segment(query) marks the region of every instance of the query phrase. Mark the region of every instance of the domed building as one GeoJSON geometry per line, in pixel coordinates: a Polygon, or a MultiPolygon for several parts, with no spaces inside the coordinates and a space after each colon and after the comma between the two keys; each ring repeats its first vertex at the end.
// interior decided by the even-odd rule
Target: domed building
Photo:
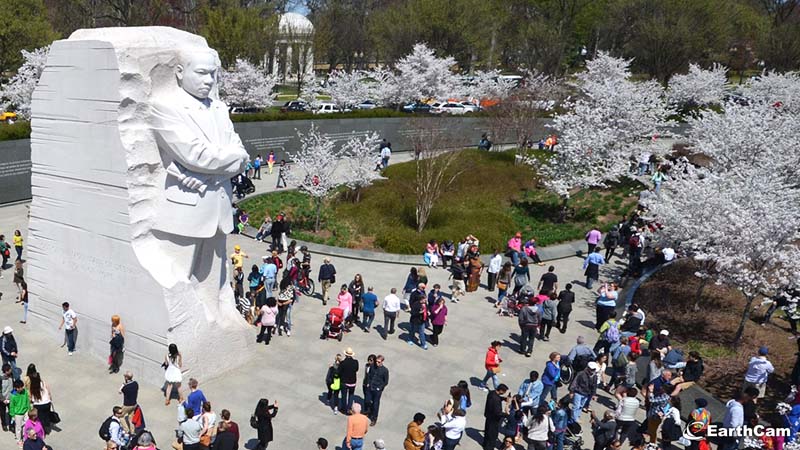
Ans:
{"type": "Polygon", "coordinates": [[[280,83],[296,81],[313,72],[314,65],[313,52],[313,45],[314,25],[304,16],[297,13],[290,12],[280,16],[278,37],[274,51],[267,55],[267,65],[272,73],[278,74],[280,83]]]}

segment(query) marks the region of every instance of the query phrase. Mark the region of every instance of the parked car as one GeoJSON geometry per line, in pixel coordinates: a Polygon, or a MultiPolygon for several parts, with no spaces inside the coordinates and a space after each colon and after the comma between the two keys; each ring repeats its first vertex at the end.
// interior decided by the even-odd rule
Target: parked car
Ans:
{"type": "Polygon", "coordinates": [[[467,113],[467,108],[463,105],[459,103],[448,102],[448,103],[441,104],[438,106],[433,106],[435,113],[439,114],[462,115],[467,113]]]}
{"type": "Polygon", "coordinates": [[[292,112],[304,112],[308,110],[308,105],[306,102],[299,100],[291,101],[285,103],[280,109],[281,113],[292,112]]]}
{"type": "Polygon", "coordinates": [[[357,105],[354,106],[353,109],[360,110],[371,110],[377,108],[378,106],[376,103],[370,100],[366,100],[357,105]]]}
{"type": "Polygon", "coordinates": [[[466,112],[471,113],[475,112],[479,112],[482,108],[480,106],[468,101],[463,101],[459,103],[464,106],[465,109],[466,107],[466,112]]]}
{"type": "Polygon", "coordinates": [[[340,113],[344,111],[339,108],[336,104],[328,102],[324,102],[319,104],[317,108],[313,110],[313,114],[321,114],[340,113]]]}
{"type": "Polygon", "coordinates": [[[257,107],[249,107],[234,106],[230,107],[230,113],[233,114],[244,114],[257,113],[262,112],[262,109],[257,107]]]}
{"type": "Polygon", "coordinates": [[[402,110],[409,113],[431,113],[431,105],[425,103],[419,102],[410,103],[403,105],[402,110]]]}

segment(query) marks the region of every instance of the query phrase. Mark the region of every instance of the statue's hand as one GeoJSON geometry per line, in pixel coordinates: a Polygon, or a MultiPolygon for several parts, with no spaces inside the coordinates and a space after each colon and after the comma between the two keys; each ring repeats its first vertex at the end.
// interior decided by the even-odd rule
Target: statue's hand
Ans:
{"type": "Polygon", "coordinates": [[[201,188],[205,187],[205,183],[201,180],[193,176],[185,175],[181,180],[181,184],[185,187],[189,189],[196,190],[201,190],[201,188]]]}

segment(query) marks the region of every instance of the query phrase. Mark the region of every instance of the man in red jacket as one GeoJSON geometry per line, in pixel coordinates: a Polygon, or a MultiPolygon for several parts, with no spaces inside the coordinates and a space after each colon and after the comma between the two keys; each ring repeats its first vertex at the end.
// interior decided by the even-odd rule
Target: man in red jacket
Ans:
{"type": "Polygon", "coordinates": [[[502,345],[501,341],[493,341],[487,351],[485,358],[485,362],[486,374],[481,382],[480,389],[484,391],[488,391],[486,383],[491,377],[495,390],[501,384],[496,374],[500,372],[500,364],[502,360],[499,355],[499,350],[502,345]]]}

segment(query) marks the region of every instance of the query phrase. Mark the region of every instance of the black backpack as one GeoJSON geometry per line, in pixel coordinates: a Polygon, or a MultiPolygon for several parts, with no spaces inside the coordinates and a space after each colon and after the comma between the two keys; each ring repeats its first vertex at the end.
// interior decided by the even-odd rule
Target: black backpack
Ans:
{"type": "Polygon", "coordinates": [[[119,421],[113,416],[109,416],[102,424],[99,430],[99,436],[102,440],[106,442],[111,439],[110,430],[110,426],[113,420],[119,421]]]}

